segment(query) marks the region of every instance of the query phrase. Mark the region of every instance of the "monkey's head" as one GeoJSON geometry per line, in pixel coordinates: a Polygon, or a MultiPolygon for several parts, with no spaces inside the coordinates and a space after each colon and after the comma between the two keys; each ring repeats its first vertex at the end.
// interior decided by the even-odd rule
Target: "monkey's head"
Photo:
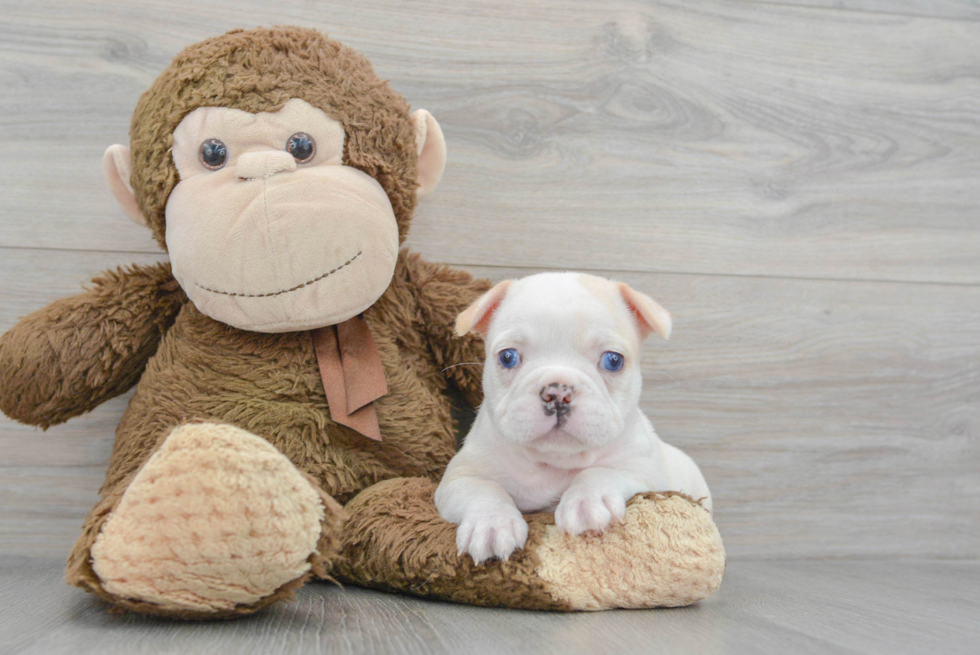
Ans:
{"type": "Polygon", "coordinates": [[[445,144],[437,121],[423,109],[411,113],[405,100],[377,77],[366,58],[312,29],[283,27],[232,32],[186,48],[140,98],[131,126],[131,149],[116,144],[108,149],[102,165],[111,189],[127,215],[148,227],[170,256],[173,274],[198,309],[214,319],[242,329],[276,333],[341,323],[370,307],[388,287],[417,199],[436,186],[445,164],[445,144]]]}

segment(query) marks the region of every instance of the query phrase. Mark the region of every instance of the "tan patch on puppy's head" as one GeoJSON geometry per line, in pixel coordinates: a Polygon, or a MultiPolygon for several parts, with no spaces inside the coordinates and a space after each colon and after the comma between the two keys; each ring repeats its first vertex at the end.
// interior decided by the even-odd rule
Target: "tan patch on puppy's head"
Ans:
{"type": "Polygon", "coordinates": [[[613,281],[589,274],[580,274],[580,283],[611,310],[617,321],[617,326],[621,334],[625,336],[632,333],[637,335],[642,342],[652,331],[665,339],[669,339],[673,327],[669,312],[651,298],[633,289],[625,283],[613,281]],[[624,306],[629,320],[628,327],[621,322],[624,306]]]}

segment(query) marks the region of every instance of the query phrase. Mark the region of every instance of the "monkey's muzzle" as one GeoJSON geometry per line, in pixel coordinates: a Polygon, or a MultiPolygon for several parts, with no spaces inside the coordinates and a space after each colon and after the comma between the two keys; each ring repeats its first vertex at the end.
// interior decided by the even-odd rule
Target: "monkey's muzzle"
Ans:
{"type": "Polygon", "coordinates": [[[166,241],[176,278],[200,312],[236,328],[262,332],[296,331],[337,324],[358,315],[373,304],[388,287],[396,265],[399,241],[396,219],[386,192],[375,179],[352,167],[331,165],[276,172],[244,183],[234,165],[211,174],[194,176],[179,182],[168,200],[166,241]]]}

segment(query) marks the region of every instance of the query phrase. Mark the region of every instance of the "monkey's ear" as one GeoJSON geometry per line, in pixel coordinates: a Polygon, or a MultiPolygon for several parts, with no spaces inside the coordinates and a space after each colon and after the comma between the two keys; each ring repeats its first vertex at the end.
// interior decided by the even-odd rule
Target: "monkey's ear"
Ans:
{"type": "Polygon", "coordinates": [[[417,193],[420,198],[425,196],[436,187],[443,173],[446,162],[446,147],[444,137],[439,124],[429,112],[423,109],[419,109],[410,114],[415,130],[415,136],[418,155],[418,185],[417,193]]]}
{"type": "Polygon", "coordinates": [[[472,331],[482,335],[486,334],[493,314],[504,299],[513,280],[504,280],[496,285],[475,301],[466,309],[458,315],[455,324],[455,333],[459,336],[463,336],[472,331]]]}
{"type": "Polygon", "coordinates": [[[110,190],[124,213],[132,220],[140,225],[146,226],[147,223],[138,206],[132,189],[129,182],[131,167],[131,160],[130,149],[123,145],[116,144],[109,147],[106,151],[103,158],[103,170],[105,178],[110,190]]]}
{"type": "Polygon", "coordinates": [[[646,338],[652,331],[666,340],[671,336],[672,322],[669,312],[650,297],[633,289],[625,283],[619,282],[616,286],[622,298],[636,321],[640,331],[641,338],[646,338]]]}

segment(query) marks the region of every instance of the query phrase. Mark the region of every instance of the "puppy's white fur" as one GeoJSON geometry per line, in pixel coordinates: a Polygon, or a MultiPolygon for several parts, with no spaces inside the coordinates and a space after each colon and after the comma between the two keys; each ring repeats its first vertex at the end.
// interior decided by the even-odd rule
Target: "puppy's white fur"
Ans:
{"type": "Polygon", "coordinates": [[[484,335],[487,357],[483,379],[485,400],[460,452],[451,460],[434,498],[442,518],[457,524],[458,552],[469,553],[477,564],[494,557],[505,559],[525,544],[529,528],[521,512],[554,511],[557,527],[572,534],[605,529],[610,522],[624,519],[626,501],[639,492],[669,490],[684,492],[711,508],[710,492],[697,465],[682,451],[661,441],[638,405],[642,382],[639,358],[643,339],[652,331],[667,339],[671,329],[670,315],[651,299],[624,284],[577,273],[546,273],[498,284],[458,317],[456,327],[460,335],[473,331],[484,335]],[[611,350],[626,359],[621,371],[611,372],[602,367],[602,355],[611,350]],[[499,363],[499,352],[515,348],[521,363],[509,370],[499,363]]]}

